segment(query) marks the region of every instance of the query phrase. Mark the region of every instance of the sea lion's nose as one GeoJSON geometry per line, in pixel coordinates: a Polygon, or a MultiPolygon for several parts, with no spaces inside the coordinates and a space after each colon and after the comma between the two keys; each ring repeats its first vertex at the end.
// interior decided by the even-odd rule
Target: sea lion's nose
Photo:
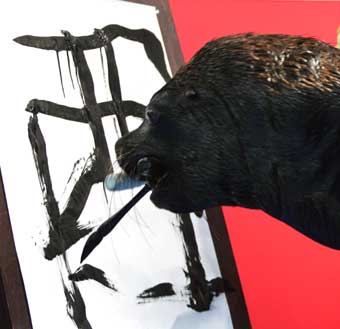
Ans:
{"type": "Polygon", "coordinates": [[[151,174],[151,169],[152,165],[150,160],[148,157],[144,157],[140,159],[139,159],[136,166],[136,172],[139,177],[143,179],[147,179],[151,174]]]}

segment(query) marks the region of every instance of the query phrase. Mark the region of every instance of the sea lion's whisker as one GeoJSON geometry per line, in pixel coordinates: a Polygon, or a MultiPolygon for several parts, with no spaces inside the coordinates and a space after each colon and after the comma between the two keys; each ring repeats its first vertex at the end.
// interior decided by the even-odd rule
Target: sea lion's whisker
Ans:
{"type": "Polygon", "coordinates": [[[110,160],[106,161],[104,170],[106,171],[104,172],[110,172],[111,168],[118,165],[119,167],[119,161],[131,154],[134,150],[130,150],[128,151],[123,153],[118,156],[115,160],[111,162],[110,160]]]}

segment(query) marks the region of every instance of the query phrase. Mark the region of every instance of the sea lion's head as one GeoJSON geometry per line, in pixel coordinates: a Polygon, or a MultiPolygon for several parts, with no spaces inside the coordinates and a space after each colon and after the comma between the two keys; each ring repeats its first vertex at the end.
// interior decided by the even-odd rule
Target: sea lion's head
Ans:
{"type": "Polygon", "coordinates": [[[199,83],[180,85],[178,81],[183,79],[177,76],[153,96],[145,111],[145,119],[139,128],[120,139],[116,144],[116,151],[119,163],[129,176],[147,181],[152,187],[151,201],[158,207],[178,213],[202,210],[222,203],[227,204],[235,204],[239,188],[239,182],[244,180],[244,167],[237,140],[237,133],[223,101],[212,89],[205,88],[199,83]],[[220,183],[228,180],[229,184],[220,183]]]}
{"type": "MultiPolygon", "coordinates": [[[[333,178],[326,178],[323,168],[336,161],[329,161],[330,153],[326,151],[333,148],[338,131],[337,114],[333,109],[338,107],[338,95],[340,75],[331,68],[338,66],[339,50],[313,39],[278,35],[257,35],[248,34],[226,37],[209,42],[159,91],[152,98],[145,112],[145,118],[141,126],[117,142],[116,149],[120,164],[128,175],[148,181],[153,189],[151,199],[156,206],[176,212],[188,212],[205,209],[217,205],[234,205],[261,209],[278,218],[282,217],[287,207],[315,191],[327,191],[333,178]],[[320,133],[327,128],[328,133],[320,133]]],[[[332,176],[338,169],[326,173],[332,176]]]]}

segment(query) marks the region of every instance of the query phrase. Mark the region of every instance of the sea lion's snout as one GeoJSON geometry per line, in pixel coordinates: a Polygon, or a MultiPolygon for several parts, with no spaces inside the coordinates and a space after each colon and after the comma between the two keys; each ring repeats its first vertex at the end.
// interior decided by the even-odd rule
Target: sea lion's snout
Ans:
{"type": "MultiPolygon", "coordinates": [[[[211,108],[219,110],[223,105],[219,98],[214,96],[207,91],[196,87],[194,93],[191,87],[189,91],[178,87],[172,88],[167,85],[154,95],[145,111],[145,118],[140,127],[119,139],[116,144],[117,159],[120,166],[131,178],[144,181],[152,188],[151,201],[158,207],[178,213],[201,210],[217,204],[216,197],[220,190],[219,181],[219,174],[226,165],[221,159],[222,152],[231,157],[232,151],[228,148],[216,152],[216,146],[222,142],[220,136],[225,136],[225,130],[230,136],[233,129],[227,124],[222,128],[220,121],[216,121],[216,113],[211,108]]],[[[232,170],[234,176],[240,163],[236,158],[237,168],[232,170]]]]}
{"type": "Polygon", "coordinates": [[[233,148],[229,147],[234,139],[235,128],[230,124],[229,117],[225,114],[225,105],[213,91],[197,87],[179,88],[174,81],[174,87],[170,82],[162,89],[153,96],[145,112],[145,118],[140,127],[119,139],[116,144],[117,159],[120,166],[131,178],[144,181],[152,188],[151,201],[158,207],[178,213],[197,211],[220,204],[220,195],[224,195],[225,186],[220,186],[221,179],[225,171],[231,173],[232,178],[226,177],[227,181],[234,182],[236,174],[241,176],[240,165],[241,161],[233,148]],[[228,140],[227,147],[219,147],[224,138],[228,140]],[[221,112],[216,120],[217,112],[221,112]],[[225,125],[220,123],[225,120],[225,125]]]}
{"type": "Polygon", "coordinates": [[[134,179],[145,181],[149,186],[154,188],[167,171],[166,167],[161,160],[161,156],[157,152],[157,148],[152,146],[152,141],[149,141],[143,134],[146,132],[138,132],[138,130],[132,132],[118,140],[115,147],[116,149],[117,160],[121,168],[125,171],[127,175],[134,179]]]}

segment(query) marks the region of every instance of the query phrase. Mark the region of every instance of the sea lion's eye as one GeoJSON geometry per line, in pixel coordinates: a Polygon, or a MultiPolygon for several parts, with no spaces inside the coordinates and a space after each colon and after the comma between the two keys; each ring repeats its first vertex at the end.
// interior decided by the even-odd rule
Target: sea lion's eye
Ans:
{"type": "Polygon", "coordinates": [[[145,113],[145,118],[150,124],[154,125],[158,123],[160,115],[159,114],[159,113],[149,109],[147,109],[145,113]]]}

